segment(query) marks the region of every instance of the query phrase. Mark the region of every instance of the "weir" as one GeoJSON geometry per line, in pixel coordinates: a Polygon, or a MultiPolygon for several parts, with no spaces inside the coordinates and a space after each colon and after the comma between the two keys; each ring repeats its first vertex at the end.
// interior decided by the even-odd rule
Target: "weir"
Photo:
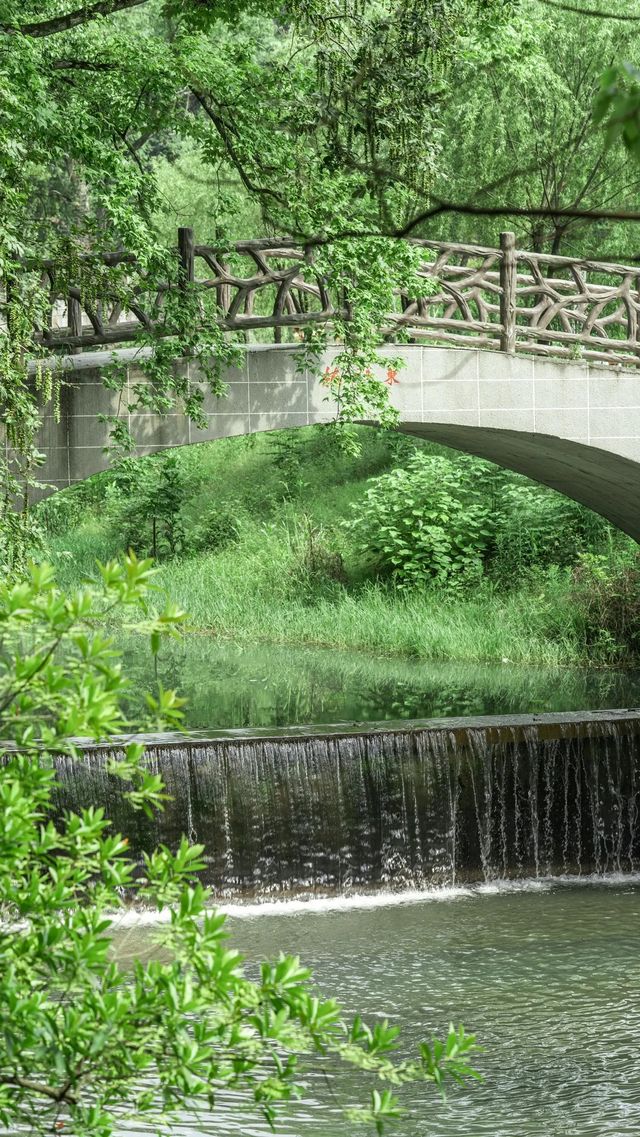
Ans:
{"type": "Polygon", "coordinates": [[[279,733],[230,731],[215,735],[157,736],[146,739],[149,767],[162,774],[172,799],[154,821],[132,811],[122,799],[122,785],[106,772],[106,759],[117,752],[112,746],[86,747],[84,761],[58,758],[61,808],[103,804],[114,825],[128,836],[135,856],[161,842],[174,848],[182,834],[205,845],[206,870],[202,877],[218,897],[261,898],[384,889],[397,890],[509,878],[632,871],[640,866],[638,795],[640,787],[640,711],[623,711],[434,720],[327,728],[293,728],[279,733]]]}

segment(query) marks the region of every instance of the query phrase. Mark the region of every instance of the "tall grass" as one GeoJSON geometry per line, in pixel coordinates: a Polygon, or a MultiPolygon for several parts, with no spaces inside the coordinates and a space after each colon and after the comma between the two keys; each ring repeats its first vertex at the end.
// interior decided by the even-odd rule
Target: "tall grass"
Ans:
{"type": "Polygon", "coordinates": [[[218,555],[204,555],[160,568],[158,585],[188,613],[190,625],[227,639],[336,647],[427,660],[504,661],[554,664],[577,662],[580,656],[567,591],[557,586],[551,595],[528,591],[501,596],[488,587],[479,589],[476,596],[452,598],[433,592],[406,594],[369,582],[353,592],[331,584],[318,593],[303,588],[293,550],[281,534],[265,533],[261,543],[243,545],[241,561],[236,547],[218,555]]]}

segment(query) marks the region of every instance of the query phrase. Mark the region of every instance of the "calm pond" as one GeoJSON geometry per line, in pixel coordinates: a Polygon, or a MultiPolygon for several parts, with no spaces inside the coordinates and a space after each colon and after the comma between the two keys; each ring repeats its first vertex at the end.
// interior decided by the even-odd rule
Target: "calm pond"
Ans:
{"type": "MultiPolygon", "coordinates": [[[[453,1087],[445,1104],[428,1087],[412,1088],[402,1096],[410,1115],[388,1130],[399,1137],[625,1137],[640,1132],[640,1069],[636,1044],[640,1033],[640,968],[637,961],[640,926],[640,887],[619,880],[608,885],[552,886],[535,881],[512,892],[499,885],[432,895],[431,899],[390,905],[381,897],[361,909],[344,899],[323,905],[278,905],[250,908],[229,918],[232,941],[253,962],[276,955],[282,949],[297,953],[313,967],[321,990],[338,996],[348,1011],[386,1017],[402,1026],[403,1054],[422,1039],[445,1030],[451,1019],[475,1031],[485,1051],[475,1062],[485,1081],[462,1089],[453,1087]]],[[[308,1077],[305,1101],[284,1114],[276,1131],[286,1137],[350,1137],[354,1131],[339,1113],[338,1102],[357,1100],[359,1078],[342,1074],[327,1084],[324,1070],[318,1069],[308,1077]]],[[[221,1100],[216,1118],[175,1127],[181,1135],[267,1137],[269,1129],[239,1104],[221,1100]]],[[[149,943],[149,927],[122,928],[121,953],[142,952],[149,943]]]]}
{"type": "Polygon", "coordinates": [[[158,679],[167,687],[176,687],[187,702],[187,726],[191,729],[224,729],[385,720],[612,708],[640,706],[640,671],[549,669],[509,664],[487,665],[409,661],[322,649],[264,645],[240,645],[202,636],[190,636],[164,644],[156,672],[145,640],[131,638],[123,643],[125,672],[132,681],[131,712],[135,714],[141,691],[153,689],[158,679]]]}

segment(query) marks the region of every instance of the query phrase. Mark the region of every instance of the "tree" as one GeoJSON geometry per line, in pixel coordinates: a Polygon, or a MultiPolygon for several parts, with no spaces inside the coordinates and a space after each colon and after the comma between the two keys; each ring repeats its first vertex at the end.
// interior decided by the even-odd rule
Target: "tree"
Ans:
{"type": "MultiPolygon", "coordinates": [[[[127,306],[164,283],[183,284],[176,258],[168,255],[162,197],[167,165],[183,162],[189,174],[214,183],[208,230],[228,240],[236,209],[268,233],[287,234],[315,251],[317,268],[344,298],[348,316],[331,329],[344,348],[337,367],[341,419],[365,415],[393,425],[394,415],[376,369],[380,332],[395,285],[414,290],[415,251],[398,238],[413,232],[443,233],[443,217],[472,216],[475,232],[482,216],[525,217],[531,243],[562,247],[575,224],[617,212],[635,191],[637,176],[619,172],[589,128],[589,93],[600,63],[614,57],[597,109],[610,134],[633,146],[635,72],[618,59],[635,57],[627,25],[590,21],[588,57],[582,58],[581,16],[529,0],[294,0],[283,9],[278,0],[103,0],[73,7],[73,0],[1,0],[0,5],[0,271],[5,277],[4,332],[0,337],[0,400],[13,461],[3,471],[4,562],[23,560],[31,537],[26,511],[18,522],[8,516],[18,495],[26,503],[40,464],[35,444],[41,406],[59,402],[60,377],[38,366],[47,352],[37,331],[46,324],[47,306],[38,266],[43,256],[55,260],[61,293],[73,283],[94,307],[107,295],[127,306]],[[461,122],[480,137],[479,154],[455,139],[461,122]],[[128,250],[124,263],[104,264],[101,254],[112,249],[128,250]],[[568,62],[559,55],[559,28],[570,49],[568,62]],[[494,102],[490,135],[480,118],[494,102]],[[569,134],[566,153],[553,142],[558,133],[569,134]],[[37,392],[29,378],[29,364],[35,369],[37,392]]],[[[234,359],[237,347],[218,326],[214,300],[185,287],[166,293],[161,347],[155,334],[144,331],[140,342],[152,348],[148,383],[138,387],[129,406],[166,413],[175,403],[201,425],[203,391],[174,365],[186,353],[199,358],[217,395],[223,366],[234,359]]],[[[112,420],[114,446],[129,450],[133,443],[122,415],[112,420]]],[[[327,339],[314,335],[308,345],[316,358],[327,339]]]]}
{"type": "MultiPolygon", "coordinates": [[[[580,210],[634,209],[640,187],[640,170],[626,160],[621,146],[594,122],[594,99],[599,89],[604,65],[612,59],[640,62],[640,45],[633,24],[587,18],[573,11],[556,10],[537,0],[523,0],[518,13],[518,34],[513,37],[511,49],[482,71],[472,59],[457,64],[458,90],[443,115],[447,140],[434,186],[434,195],[481,206],[508,203],[523,208],[522,217],[504,215],[504,227],[516,229],[518,246],[552,254],[631,257],[637,245],[634,226],[579,217],[580,210]],[[560,210],[574,210],[578,215],[568,216],[560,210]]],[[[445,238],[490,244],[495,242],[495,219],[451,215],[434,224],[445,238]]]]}
{"type": "Polygon", "coordinates": [[[3,253],[59,251],[60,234],[53,231],[49,217],[31,216],[33,175],[46,182],[72,165],[76,173],[65,205],[76,209],[57,213],[65,241],[74,234],[74,221],[91,247],[108,248],[121,241],[129,251],[149,253],[149,230],[157,189],[147,158],[183,138],[191,139],[214,171],[223,160],[236,174],[250,198],[260,202],[264,222],[292,235],[309,236],[347,224],[355,228],[375,225],[379,231],[403,216],[404,190],[427,191],[440,146],[436,130],[447,66],[506,9],[505,0],[439,0],[410,6],[391,0],[378,4],[336,0],[295,0],[284,11],[276,0],[207,0],[106,0],[69,11],[57,0],[36,5],[14,0],[0,8],[0,24],[5,36],[3,67],[8,103],[1,136],[6,161],[3,253]]]}
{"type": "MultiPolygon", "coordinates": [[[[60,0],[0,2],[0,169],[0,271],[6,279],[5,333],[0,338],[0,402],[14,460],[4,475],[5,529],[16,494],[36,482],[39,459],[35,446],[39,407],[59,392],[59,377],[43,379],[35,399],[27,367],[47,354],[34,330],[47,322],[38,266],[43,256],[55,260],[62,293],[73,282],[95,306],[103,295],[116,296],[125,307],[163,281],[176,282],[177,265],[158,238],[160,156],[195,155],[206,176],[230,180],[233,198],[258,215],[266,231],[320,241],[319,267],[360,317],[333,330],[346,340],[340,405],[344,419],[365,405],[384,421],[394,421],[384,388],[373,376],[376,349],[393,284],[405,282],[415,263],[407,247],[382,236],[406,221],[411,201],[428,193],[440,148],[438,121],[450,63],[508,17],[509,0],[422,0],[410,6],[399,0],[296,0],[284,9],[274,0],[102,0],[75,7],[60,0]],[[99,255],[115,248],[128,250],[125,264],[105,265],[99,255]],[[335,234],[351,234],[349,245],[331,243],[335,234]]],[[[233,346],[217,327],[211,303],[202,330],[193,293],[183,288],[178,304],[165,304],[162,350],[152,335],[142,339],[156,350],[149,367],[152,384],[134,393],[133,410],[144,400],[161,414],[176,402],[198,423],[203,393],[175,370],[174,361],[187,352],[213,361],[209,377],[218,393],[221,367],[233,357],[233,346]]],[[[216,231],[228,229],[228,208],[219,192],[211,199],[222,213],[216,231]]],[[[127,448],[132,442],[121,421],[112,423],[115,443],[127,448]]],[[[15,532],[6,560],[25,555],[29,533],[18,550],[15,532]]]]}
{"type": "MultiPolygon", "coordinates": [[[[0,1127],[46,1133],[63,1129],[77,1137],[105,1137],[132,1116],[164,1131],[181,1109],[210,1113],[221,1089],[240,1091],[272,1122],[278,1103],[299,1096],[299,1068],[307,1051],[353,1066],[375,1082],[368,1105],[347,1109],[347,1117],[382,1128],[383,1121],[399,1116],[399,1103],[389,1087],[416,1078],[439,1087],[446,1076],[467,1077],[474,1039],[453,1027],[445,1043],[423,1044],[415,1060],[393,1060],[398,1029],[380,1021],[369,1027],[358,1018],[346,1025],[335,1001],[316,996],[309,971],[290,955],[263,965],[257,982],[245,977],[240,955],[225,944],[224,917],[210,907],[210,896],[197,880],[203,848],[183,840],[175,853],[162,846],[146,857],[141,875],[127,855],[127,837],[112,831],[101,807],[60,816],[55,806],[57,760],[83,761],[74,737],[103,738],[131,731],[120,704],[126,685],[113,644],[96,628],[115,607],[134,612],[147,606],[146,621],[132,620],[150,635],[152,650],[181,617],[173,608],[154,614],[149,605],[151,565],[132,556],[123,564],[102,566],[99,583],[66,598],[58,592],[49,566],[35,566],[21,584],[0,587],[0,729],[4,740],[0,778],[0,1127]],[[110,955],[110,932],[125,889],[131,898],[169,913],[161,938],[162,955],[123,971],[110,955]]],[[[160,778],[145,767],[142,744],[131,740],[109,768],[134,806],[150,812],[161,806],[164,794],[160,778]]],[[[173,693],[161,689],[148,703],[147,729],[178,725],[181,708],[173,693]]]]}

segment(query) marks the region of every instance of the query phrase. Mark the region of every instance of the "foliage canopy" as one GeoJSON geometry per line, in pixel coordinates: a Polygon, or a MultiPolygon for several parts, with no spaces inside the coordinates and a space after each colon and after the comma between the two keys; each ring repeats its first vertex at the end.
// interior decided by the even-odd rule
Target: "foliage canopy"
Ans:
{"type": "Polygon", "coordinates": [[[358,553],[376,573],[390,578],[401,590],[429,586],[456,591],[476,585],[484,574],[494,577],[506,589],[521,585],[526,575],[540,573],[552,566],[565,567],[576,565],[588,550],[606,546],[611,533],[607,521],[562,495],[472,456],[440,454],[418,449],[406,463],[370,480],[363,502],[352,503],[352,516],[343,523],[358,553]]]}
{"type": "MultiPolygon", "coordinates": [[[[505,0],[423,0],[409,7],[400,0],[295,0],[285,7],[273,0],[102,0],[75,8],[59,1],[4,0],[0,5],[0,196],[0,270],[7,281],[7,332],[0,341],[0,401],[16,458],[4,479],[7,504],[36,481],[40,458],[35,444],[39,406],[50,398],[57,407],[60,376],[40,382],[35,400],[28,369],[44,352],[33,332],[45,319],[38,273],[25,274],[24,266],[46,256],[56,261],[61,282],[74,282],[92,303],[108,292],[121,296],[124,307],[136,294],[176,275],[175,259],[168,256],[158,164],[186,153],[196,157],[200,176],[218,187],[208,200],[219,215],[207,220],[217,239],[227,241],[237,211],[265,232],[320,239],[328,281],[348,293],[355,318],[332,333],[343,340],[341,414],[346,420],[366,410],[386,424],[394,422],[384,389],[371,373],[390,290],[412,271],[407,247],[382,237],[407,221],[415,202],[429,192],[442,143],[439,125],[451,62],[496,39],[513,6],[505,0]],[[103,266],[97,255],[120,247],[136,258],[136,268],[103,266]],[[351,235],[338,249],[332,237],[351,235]]],[[[195,309],[185,294],[166,315],[162,348],[151,336],[150,384],[135,392],[131,405],[165,413],[175,403],[197,423],[202,412],[202,391],[176,373],[173,362],[186,353],[216,360],[208,376],[218,394],[220,366],[234,356],[210,309],[205,330],[194,331],[195,309]]],[[[133,442],[120,418],[112,423],[114,444],[128,450],[133,442]]],[[[19,533],[13,531],[5,560],[20,559],[19,533]]]]}

